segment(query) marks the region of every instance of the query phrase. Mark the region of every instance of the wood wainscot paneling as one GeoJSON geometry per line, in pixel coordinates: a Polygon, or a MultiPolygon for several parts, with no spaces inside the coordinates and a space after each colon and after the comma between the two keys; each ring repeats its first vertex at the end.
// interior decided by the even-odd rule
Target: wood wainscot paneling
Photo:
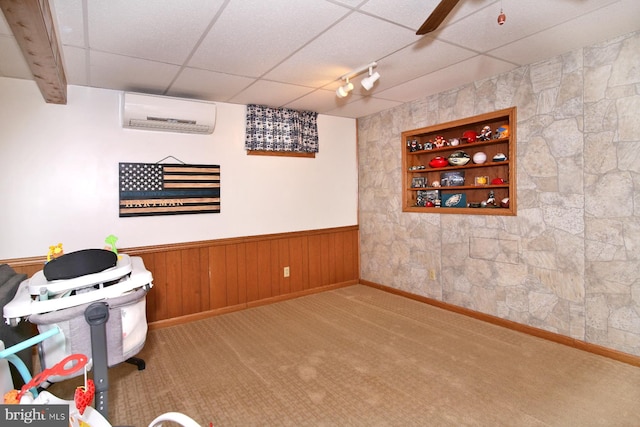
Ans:
{"type": "Polygon", "coordinates": [[[358,226],[216,240],[149,247],[130,248],[122,251],[135,256],[141,256],[154,278],[154,287],[147,297],[147,309],[148,321],[156,327],[173,324],[295,297],[327,289],[357,283],[359,277],[358,226]],[[284,267],[289,267],[290,277],[284,277],[284,267]]]}
{"type": "Polygon", "coordinates": [[[12,267],[15,272],[22,274],[26,274],[29,278],[38,271],[43,269],[47,257],[33,257],[31,258],[25,258],[13,260],[8,260],[0,261],[0,264],[8,264],[12,267]]]}
{"type": "MultiPolygon", "coordinates": [[[[151,327],[168,326],[214,315],[278,301],[325,290],[357,283],[359,278],[358,225],[336,228],[175,244],[119,249],[123,253],[142,257],[146,268],[153,274],[153,289],[147,294],[147,319],[151,327]],[[284,277],[284,267],[289,267],[290,277],[284,277]]],[[[0,261],[11,265],[16,271],[30,276],[43,268],[45,257],[35,257],[0,261]]]]}

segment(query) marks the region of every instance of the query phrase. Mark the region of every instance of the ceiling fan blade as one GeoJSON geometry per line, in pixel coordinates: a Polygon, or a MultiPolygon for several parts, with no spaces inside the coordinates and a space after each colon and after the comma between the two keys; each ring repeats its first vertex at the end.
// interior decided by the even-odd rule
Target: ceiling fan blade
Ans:
{"type": "Polygon", "coordinates": [[[460,0],[442,0],[418,30],[416,33],[418,35],[423,35],[433,31],[437,29],[440,24],[441,24],[451,11],[457,4],[460,0]]]}

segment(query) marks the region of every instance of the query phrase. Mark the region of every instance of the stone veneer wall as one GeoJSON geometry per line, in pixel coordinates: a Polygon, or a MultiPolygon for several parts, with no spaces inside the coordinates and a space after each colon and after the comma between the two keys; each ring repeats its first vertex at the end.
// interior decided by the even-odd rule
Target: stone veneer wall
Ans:
{"type": "Polygon", "coordinates": [[[572,51],[556,58],[515,69],[510,72],[432,96],[358,120],[361,279],[370,281],[640,356],[640,33],[636,32],[607,42],[572,51]],[[517,105],[517,191],[518,211],[515,217],[403,213],[401,205],[401,132],[509,107],[517,105]],[[430,280],[430,269],[436,272],[436,280],[430,280]]]}

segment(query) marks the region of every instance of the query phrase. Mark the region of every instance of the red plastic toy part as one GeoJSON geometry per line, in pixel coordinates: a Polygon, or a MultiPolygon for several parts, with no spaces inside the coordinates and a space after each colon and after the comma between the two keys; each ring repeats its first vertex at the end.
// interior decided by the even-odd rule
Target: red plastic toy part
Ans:
{"type": "Polygon", "coordinates": [[[88,360],[87,356],[80,354],[73,354],[68,356],[52,367],[42,371],[35,376],[26,384],[22,387],[20,392],[17,397],[19,400],[25,392],[32,388],[36,387],[47,380],[51,376],[64,376],[69,375],[84,367],[87,364],[88,360]],[[72,363],[70,368],[66,369],[64,366],[72,362],[76,362],[77,363],[72,363]]]}

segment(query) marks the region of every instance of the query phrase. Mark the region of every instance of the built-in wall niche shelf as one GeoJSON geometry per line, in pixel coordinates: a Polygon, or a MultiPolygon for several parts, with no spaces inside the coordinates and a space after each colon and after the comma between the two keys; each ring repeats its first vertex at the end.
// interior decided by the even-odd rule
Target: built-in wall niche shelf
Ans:
{"type": "Polygon", "coordinates": [[[402,191],[404,212],[483,215],[516,215],[516,106],[507,109],[414,130],[402,132],[402,156],[403,174],[402,191]]]}

